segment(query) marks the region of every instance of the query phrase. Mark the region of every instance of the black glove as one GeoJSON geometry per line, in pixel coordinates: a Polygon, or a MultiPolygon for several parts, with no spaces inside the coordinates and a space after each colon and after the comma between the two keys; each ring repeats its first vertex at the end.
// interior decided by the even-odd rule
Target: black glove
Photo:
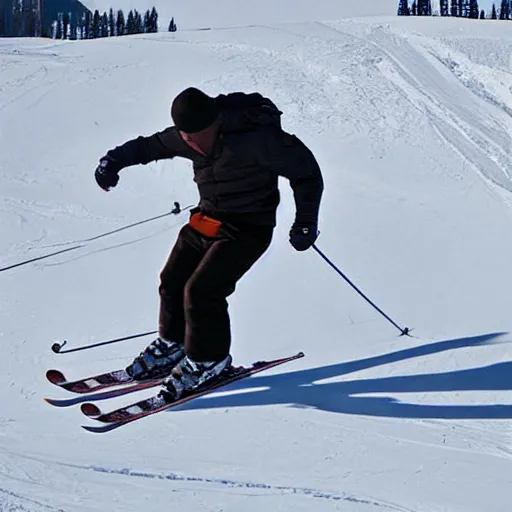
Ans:
{"type": "Polygon", "coordinates": [[[316,240],[318,236],[318,231],[316,223],[301,224],[294,223],[289,233],[291,245],[298,251],[304,251],[308,249],[313,245],[316,240]]]}
{"type": "Polygon", "coordinates": [[[116,186],[119,180],[118,174],[120,167],[116,160],[109,156],[105,156],[100,159],[100,163],[96,169],[95,173],[95,177],[96,181],[101,188],[107,191],[112,187],[116,186]]]}

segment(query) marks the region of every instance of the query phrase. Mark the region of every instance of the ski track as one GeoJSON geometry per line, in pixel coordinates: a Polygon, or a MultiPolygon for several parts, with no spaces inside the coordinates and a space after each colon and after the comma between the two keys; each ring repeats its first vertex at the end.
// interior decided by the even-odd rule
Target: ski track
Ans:
{"type": "Polygon", "coordinates": [[[66,76],[65,71],[68,64],[65,59],[59,59],[57,55],[49,55],[43,54],[47,58],[41,62],[42,53],[34,55],[40,59],[33,61],[27,61],[24,54],[22,61],[18,58],[9,63],[4,65],[0,70],[2,75],[7,76],[12,74],[11,67],[25,69],[21,66],[28,67],[25,72],[13,80],[0,82],[0,92],[7,97],[6,101],[0,105],[0,113],[9,109],[15,106],[17,111],[21,109],[28,110],[36,105],[50,92],[61,83],[66,76]],[[22,102],[21,108],[17,103],[22,102]]]}
{"type": "MultiPolygon", "coordinates": [[[[450,61],[447,56],[439,55],[448,51],[439,44],[433,46],[431,38],[420,36],[410,36],[406,37],[394,33],[384,27],[373,28],[370,35],[361,40],[361,44],[374,44],[377,52],[387,59],[379,63],[383,76],[403,91],[415,108],[423,107],[440,133],[449,134],[443,136],[453,149],[464,157],[473,165],[480,175],[506,190],[512,192],[512,177],[510,173],[510,151],[512,147],[512,140],[510,133],[512,110],[488,91],[483,83],[465,75],[463,63],[454,61],[457,56],[453,55],[450,61]],[[442,64],[443,68],[456,80],[451,80],[427,58],[442,64]],[[485,116],[490,107],[493,111],[494,117],[485,116]],[[503,117],[503,124],[497,124],[496,117],[503,117]]],[[[320,24],[345,36],[343,25],[320,24]]]]}
{"type": "Polygon", "coordinates": [[[171,472],[167,473],[157,473],[135,470],[126,468],[120,469],[97,466],[84,466],[62,463],[60,465],[77,469],[92,471],[101,473],[148,479],[163,480],[174,482],[196,483],[214,485],[219,485],[225,488],[234,489],[243,489],[255,491],[266,491],[282,495],[292,494],[324,500],[349,502],[358,505],[365,505],[375,507],[381,510],[387,510],[401,512],[413,512],[413,510],[398,505],[368,497],[358,496],[345,493],[338,493],[309,488],[243,481],[239,481],[219,478],[212,478],[179,474],[171,472]]]}
{"type": "MultiPolygon", "coordinates": [[[[14,95],[9,100],[2,104],[0,104],[0,111],[1,111],[21,100],[26,96],[35,91],[41,88],[48,75],[48,68],[44,65],[40,65],[33,71],[29,70],[26,74],[15,80],[10,82],[3,82],[0,86],[0,92],[4,94],[11,91],[16,91],[14,95]]],[[[5,72],[5,75],[9,74],[10,70],[3,68],[1,71],[5,72]]]]}
{"type": "Polygon", "coordinates": [[[21,495],[0,487],[0,510],[3,512],[43,512],[47,511],[66,512],[62,509],[58,509],[21,495]]]}
{"type": "MultiPolygon", "coordinates": [[[[87,465],[44,459],[37,456],[22,454],[16,454],[0,449],[8,455],[12,463],[17,458],[33,462],[41,467],[30,466],[25,470],[22,464],[14,464],[10,471],[7,465],[1,468],[0,475],[20,484],[27,483],[39,486],[44,485],[52,487],[55,476],[61,478],[66,474],[61,470],[67,468],[73,470],[93,472],[98,474],[165,482],[172,484],[181,483],[192,486],[192,491],[207,490],[226,492],[234,491],[250,497],[261,496],[291,496],[337,503],[345,503],[351,506],[350,510],[358,510],[402,512],[416,512],[416,510],[384,500],[365,495],[290,485],[282,485],[244,480],[235,480],[186,474],[175,472],[156,472],[127,468],[117,468],[100,465],[87,465]],[[45,483],[43,485],[39,473],[44,474],[45,483]]],[[[0,507],[7,503],[13,502],[13,508],[9,509],[0,508],[2,511],[42,512],[50,510],[65,512],[60,508],[56,508],[32,499],[26,498],[22,495],[0,487],[0,507]],[[20,505],[22,501],[26,501],[29,508],[20,505]]],[[[188,490],[182,487],[182,491],[188,490]]]]}
{"type": "MultiPolygon", "coordinates": [[[[480,453],[512,460],[512,434],[508,426],[494,423],[490,425],[484,422],[484,426],[476,424],[471,425],[465,424],[459,424],[452,426],[452,431],[459,437],[464,440],[466,447],[462,450],[475,453],[480,453]]],[[[438,420],[422,420],[422,424],[426,427],[437,429],[442,428],[442,423],[438,420]]]]}

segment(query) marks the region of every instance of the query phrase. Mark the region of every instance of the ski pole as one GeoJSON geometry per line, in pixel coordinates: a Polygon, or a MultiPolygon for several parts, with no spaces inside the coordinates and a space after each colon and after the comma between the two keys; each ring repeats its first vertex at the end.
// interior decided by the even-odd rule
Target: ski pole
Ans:
{"type": "Polygon", "coordinates": [[[61,254],[85,247],[85,244],[122,231],[136,226],[168,216],[172,214],[174,215],[178,215],[185,212],[186,210],[190,210],[194,205],[189,205],[182,209],[178,202],[174,202],[174,207],[170,212],[137,222],[99,235],[89,238],[81,240],[77,240],[70,242],[65,242],[51,245],[45,247],[58,247],[70,244],[80,244],[48,254],[20,262],[0,268],[0,272],[2,272],[55,256],[61,254]]]}
{"type": "Polygon", "coordinates": [[[66,340],[60,343],[54,343],[51,348],[54,353],[68,353],[85,350],[119,342],[136,338],[141,337],[152,334],[155,334],[159,331],[151,331],[142,333],[105,341],[98,343],[66,350],[61,349],[67,344],[66,340]]]}
{"type": "Polygon", "coordinates": [[[313,243],[313,248],[334,270],[359,294],[374,308],[402,333],[400,336],[410,336],[410,329],[407,327],[402,328],[377,306],[352,283],[349,278],[345,276],[341,270],[314,244],[313,243]]]}

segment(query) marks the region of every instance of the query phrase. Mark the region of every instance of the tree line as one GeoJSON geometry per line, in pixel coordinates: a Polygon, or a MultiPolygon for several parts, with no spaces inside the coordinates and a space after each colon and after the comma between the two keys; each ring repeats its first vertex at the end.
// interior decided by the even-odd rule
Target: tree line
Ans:
{"type": "MultiPolygon", "coordinates": [[[[41,26],[37,0],[14,0],[8,11],[0,9],[0,36],[25,37],[49,37],[55,39],[68,39],[72,40],[119,36],[143,33],[153,33],[158,32],[158,13],[155,7],[142,14],[136,9],[132,9],[126,16],[122,9],[115,11],[111,8],[108,12],[101,13],[97,10],[93,12],[86,10],[82,13],[61,12],[56,14],[56,18],[48,25],[41,26]]],[[[168,30],[173,32],[178,29],[173,17],[168,26],[168,30]]]]}
{"type": "MultiPolygon", "coordinates": [[[[97,10],[92,14],[88,11],[79,18],[74,23],[66,13],[59,13],[58,19],[54,21],[50,37],[57,39],[68,39],[72,40],[81,39],[90,39],[128,35],[144,33],[154,33],[158,32],[158,13],[155,7],[150,10],[148,9],[143,16],[137,9],[131,9],[126,17],[122,9],[115,11],[111,8],[108,15],[106,11],[102,14],[97,10]]],[[[176,31],[177,27],[173,16],[169,24],[168,30],[172,32],[176,31]]]]}
{"type": "Polygon", "coordinates": [[[153,33],[158,31],[158,14],[154,6],[151,11],[148,9],[143,16],[137,9],[131,9],[126,17],[122,9],[115,11],[111,8],[108,14],[105,11],[102,15],[97,9],[92,13],[88,10],[80,17],[74,20],[68,13],[59,13],[56,20],[52,24],[50,36],[55,39],[90,39],[128,35],[144,33],[153,33]]]}
{"type": "Polygon", "coordinates": [[[0,1],[0,36],[8,36],[19,37],[40,35],[41,30],[39,25],[38,4],[38,0],[14,0],[11,5],[8,0],[0,1]]]}
{"type": "Polygon", "coordinates": [[[433,13],[431,0],[412,0],[412,3],[409,7],[409,0],[399,0],[398,13],[399,16],[430,16],[434,15],[469,18],[474,19],[493,19],[508,20],[512,19],[512,0],[501,0],[499,9],[495,8],[497,4],[493,3],[490,15],[486,14],[485,10],[479,8],[478,0],[440,0],[439,12],[433,13]]]}

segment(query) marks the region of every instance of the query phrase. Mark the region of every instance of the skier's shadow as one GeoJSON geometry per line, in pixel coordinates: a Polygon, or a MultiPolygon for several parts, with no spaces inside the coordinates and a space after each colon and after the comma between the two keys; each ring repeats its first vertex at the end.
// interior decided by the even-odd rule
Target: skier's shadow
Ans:
{"type": "Polygon", "coordinates": [[[506,333],[491,333],[485,335],[442,341],[401,350],[374,357],[282,374],[257,376],[234,384],[224,390],[238,390],[237,394],[206,397],[181,406],[183,410],[286,404],[292,404],[298,407],[310,407],[338,413],[388,417],[458,419],[512,419],[512,405],[491,404],[469,405],[433,405],[411,404],[388,397],[370,397],[357,395],[373,393],[406,393],[451,392],[493,390],[512,390],[512,361],[502,362],[483,367],[431,374],[421,374],[321,383],[316,382],[383,365],[460,348],[477,347],[489,344],[501,343],[496,339],[506,333]],[[262,387],[266,389],[254,391],[250,390],[262,387]],[[239,393],[247,389],[248,393],[239,393]]]}

